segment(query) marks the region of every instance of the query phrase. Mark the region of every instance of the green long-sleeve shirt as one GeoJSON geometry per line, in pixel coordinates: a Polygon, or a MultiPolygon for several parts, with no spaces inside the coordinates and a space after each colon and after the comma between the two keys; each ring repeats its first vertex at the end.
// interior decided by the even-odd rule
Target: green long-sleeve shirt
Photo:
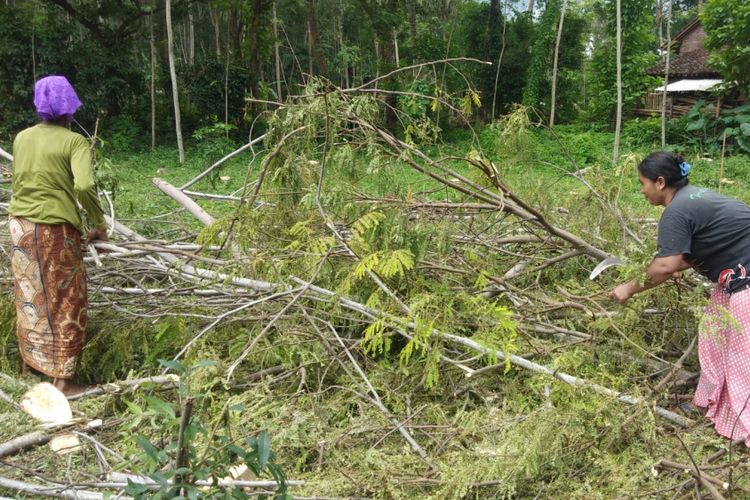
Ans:
{"type": "Polygon", "coordinates": [[[92,224],[99,229],[107,228],[101,206],[98,199],[93,171],[89,144],[84,137],[61,126],[43,122],[20,132],[13,142],[13,193],[8,210],[10,214],[28,219],[36,223],[51,224],[70,223],[83,233],[82,221],[76,203],[76,199],[86,212],[92,224]]]}

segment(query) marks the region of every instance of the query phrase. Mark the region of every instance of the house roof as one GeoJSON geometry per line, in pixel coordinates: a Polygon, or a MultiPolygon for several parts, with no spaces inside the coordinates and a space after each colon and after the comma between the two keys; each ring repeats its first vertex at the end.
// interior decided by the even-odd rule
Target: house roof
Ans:
{"type": "Polygon", "coordinates": [[[692,31],[701,25],[700,18],[696,17],[686,24],[678,33],[671,37],[671,43],[674,44],[679,43],[692,31]]]}
{"type": "MultiPolygon", "coordinates": [[[[724,81],[720,79],[685,79],[670,83],[667,86],[667,92],[686,92],[705,91],[709,91],[724,81]]],[[[664,91],[664,86],[660,86],[653,90],[659,92],[664,91]]]]}
{"type": "MultiPolygon", "coordinates": [[[[709,51],[703,47],[689,52],[670,56],[669,78],[700,78],[721,77],[720,73],[708,65],[708,60],[709,51]]],[[[645,71],[651,75],[665,75],[665,61],[663,61],[645,71]]]]}

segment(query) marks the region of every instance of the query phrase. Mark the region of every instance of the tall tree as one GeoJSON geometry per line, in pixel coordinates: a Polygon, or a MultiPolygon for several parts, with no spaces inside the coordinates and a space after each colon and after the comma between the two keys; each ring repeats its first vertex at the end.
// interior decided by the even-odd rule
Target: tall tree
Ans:
{"type": "Polygon", "coordinates": [[[279,21],[277,17],[276,6],[276,1],[274,0],[272,9],[273,21],[274,49],[274,62],[276,86],[277,101],[282,102],[281,79],[282,81],[281,72],[280,43],[278,31],[278,23],[279,21]]]}
{"type": "MultiPolygon", "coordinates": [[[[151,149],[154,150],[156,143],[156,62],[157,52],[155,39],[153,14],[149,16],[149,38],[150,60],[150,94],[151,134],[151,149]]],[[[155,4],[155,0],[152,4],[155,4]]]]}
{"type": "Polygon", "coordinates": [[[505,50],[507,19],[505,12],[505,1],[503,1],[501,14],[503,22],[502,23],[501,46],[500,53],[496,65],[495,79],[493,89],[493,97],[491,113],[491,120],[494,120],[496,116],[496,107],[498,83],[502,61],[505,50]]]}
{"type": "Polygon", "coordinates": [[[168,39],[168,55],[170,75],[172,87],[173,100],[175,123],[175,129],[177,140],[179,160],[181,164],[185,162],[185,157],[181,125],[181,119],[179,99],[177,79],[174,56],[174,40],[171,13],[171,0],[166,0],[165,8],[166,18],[166,24],[168,39]]]}
{"type": "Polygon", "coordinates": [[[666,148],[666,125],[667,89],[669,80],[671,45],[671,28],[672,0],[667,0],[669,3],[666,19],[666,46],[667,48],[665,52],[665,72],[662,96],[661,123],[661,147],[666,148]]]}
{"type": "Polygon", "coordinates": [[[523,94],[523,105],[537,109],[542,115],[550,116],[553,62],[556,52],[559,56],[556,81],[556,119],[569,119],[576,114],[576,104],[580,97],[580,86],[574,83],[580,73],[584,58],[584,29],[588,24],[577,12],[569,11],[562,26],[559,50],[555,49],[558,28],[562,10],[563,0],[549,0],[535,29],[536,35],[531,53],[531,59],[523,94]]]}
{"type": "Polygon", "coordinates": [[[549,128],[554,128],[555,115],[556,95],[557,84],[558,62],[559,58],[560,42],[564,23],[564,19],[567,6],[567,0],[563,0],[563,2],[560,13],[560,17],[554,52],[554,58],[552,74],[550,109],[549,128]]]}
{"type": "Polygon", "coordinates": [[[622,25],[621,21],[622,15],[621,4],[621,0],[616,0],[616,81],[617,97],[615,123],[615,133],[613,151],[613,163],[617,164],[619,157],[620,133],[621,133],[623,100],[622,95],[622,25]]]}
{"type": "Polygon", "coordinates": [[[320,46],[320,33],[318,28],[318,24],[316,10],[316,4],[315,0],[307,0],[307,22],[309,37],[308,43],[311,56],[313,57],[319,74],[323,75],[327,75],[327,66],[326,61],[320,46]]]}
{"type": "Polygon", "coordinates": [[[654,77],[646,74],[643,69],[654,65],[659,60],[653,50],[656,40],[652,10],[654,4],[653,0],[629,0],[620,3],[620,42],[617,41],[617,3],[613,0],[598,0],[594,5],[593,44],[594,48],[589,69],[589,102],[588,111],[593,119],[605,120],[615,128],[615,124],[618,105],[617,92],[617,51],[619,46],[621,64],[620,69],[622,112],[626,113],[635,106],[645,93],[657,85],[658,80],[654,77]]]}
{"type": "Polygon", "coordinates": [[[711,62],[722,74],[727,81],[737,82],[738,86],[746,95],[750,95],[750,5],[747,1],[739,2],[735,0],[709,0],[705,5],[701,18],[707,33],[705,44],[711,51],[711,62]]]}

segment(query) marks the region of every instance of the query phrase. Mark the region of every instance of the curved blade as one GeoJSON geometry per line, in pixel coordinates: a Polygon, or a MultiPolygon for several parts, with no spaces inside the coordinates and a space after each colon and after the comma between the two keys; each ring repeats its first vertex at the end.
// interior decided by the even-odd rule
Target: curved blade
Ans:
{"type": "Polygon", "coordinates": [[[623,264],[623,260],[616,256],[609,256],[598,264],[592,271],[588,279],[593,280],[600,274],[607,269],[614,266],[618,266],[623,264]]]}

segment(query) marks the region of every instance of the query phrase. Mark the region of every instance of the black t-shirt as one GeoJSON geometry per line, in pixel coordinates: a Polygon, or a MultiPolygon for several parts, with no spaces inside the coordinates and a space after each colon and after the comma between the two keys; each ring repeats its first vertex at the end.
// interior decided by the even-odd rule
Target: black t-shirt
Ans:
{"type": "Polygon", "coordinates": [[[698,271],[731,292],[750,285],[750,277],[747,270],[750,264],[750,207],[737,200],[706,189],[687,186],[677,191],[671,202],[665,209],[659,222],[658,237],[658,257],[684,254],[684,258],[698,271]]]}

